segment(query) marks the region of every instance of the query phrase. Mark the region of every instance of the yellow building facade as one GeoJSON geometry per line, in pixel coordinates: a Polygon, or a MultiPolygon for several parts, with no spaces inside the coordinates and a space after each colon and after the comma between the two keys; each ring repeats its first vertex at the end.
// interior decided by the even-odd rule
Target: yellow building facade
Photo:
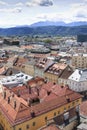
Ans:
{"type": "Polygon", "coordinates": [[[87,68],[87,55],[83,54],[85,55],[81,54],[76,54],[78,55],[73,55],[72,58],[72,66],[76,68],[87,68]]]}
{"type": "Polygon", "coordinates": [[[50,121],[48,120],[55,118],[53,117],[58,116],[62,114],[66,111],[69,111],[70,109],[75,107],[81,104],[82,99],[80,98],[72,102],[68,103],[67,104],[57,108],[53,110],[49,111],[48,112],[33,118],[27,121],[23,122],[20,124],[19,124],[12,126],[9,122],[8,120],[3,113],[0,112],[0,124],[2,125],[3,129],[0,129],[1,130],[29,130],[27,129],[32,130],[36,130],[43,126],[47,125],[47,121],[50,121]]]}

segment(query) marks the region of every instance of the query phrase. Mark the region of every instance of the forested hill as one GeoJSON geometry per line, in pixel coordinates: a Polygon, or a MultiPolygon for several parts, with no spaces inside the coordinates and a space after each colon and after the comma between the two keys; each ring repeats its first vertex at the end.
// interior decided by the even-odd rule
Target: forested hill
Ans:
{"type": "Polygon", "coordinates": [[[4,29],[0,28],[0,36],[11,36],[9,35],[13,36],[11,35],[17,35],[21,36],[22,35],[62,35],[60,36],[74,35],[72,36],[79,34],[87,34],[87,25],[83,26],[76,26],[72,27],[58,26],[51,26],[37,27],[18,27],[8,28],[4,29]]]}

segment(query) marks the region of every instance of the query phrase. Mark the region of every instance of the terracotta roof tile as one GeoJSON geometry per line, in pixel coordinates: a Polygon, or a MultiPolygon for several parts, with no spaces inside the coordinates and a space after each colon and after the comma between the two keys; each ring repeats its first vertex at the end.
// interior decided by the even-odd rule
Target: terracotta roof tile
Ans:
{"type": "Polygon", "coordinates": [[[55,127],[57,126],[53,124],[53,125],[48,126],[40,130],[61,130],[57,127],[55,127]]]}
{"type": "Polygon", "coordinates": [[[5,67],[1,67],[0,70],[0,74],[4,74],[2,73],[5,72],[6,68],[5,67]]]}
{"type": "Polygon", "coordinates": [[[67,67],[67,64],[61,63],[56,63],[50,66],[49,67],[46,71],[47,72],[52,73],[58,75],[60,75],[63,70],[67,67]]]}
{"type": "Polygon", "coordinates": [[[55,85],[52,83],[50,82],[45,84],[40,87],[31,87],[31,92],[30,94],[28,88],[24,85],[25,86],[21,86],[14,88],[13,88],[10,90],[6,88],[5,89],[4,91],[6,91],[6,97],[4,100],[2,94],[0,94],[0,109],[5,115],[8,119],[12,125],[17,124],[26,120],[28,120],[32,118],[31,113],[32,109],[34,112],[36,117],[37,116],[47,112],[64,105],[68,103],[67,98],[67,96],[70,100],[70,102],[78,99],[81,98],[81,95],[76,93],[68,88],[69,87],[64,87],[62,88],[59,86],[55,84],[55,85]],[[31,104],[29,107],[28,104],[27,100],[28,98],[31,99],[37,98],[41,101],[35,104],[36,105],[31,104]],[[17,95],[17,91],[20,90],[20,94],[19,98],[17,95]],[[10,101],[8,104],[8,97],[10,97],[10,101]],[[40,92],[38,96],[37,89],[38,88],[39,93],[40,92]],[[48,93],[47,95],[48,90],[50,92],[51,90],[51,93],[48,93]],[[16,101],[16,105],[14,109],[14,107],[16,101]]]}

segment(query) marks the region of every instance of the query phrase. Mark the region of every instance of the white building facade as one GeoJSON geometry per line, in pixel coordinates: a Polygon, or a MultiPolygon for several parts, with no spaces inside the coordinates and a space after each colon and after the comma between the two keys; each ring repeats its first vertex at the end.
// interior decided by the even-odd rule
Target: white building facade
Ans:
{"type": "Polygon", "coordinates": [[[87,90],[87,69],[82,70],[80,69],[76,69],[68,79],[68,84],[70,88],[71,89],[77,92],[81,92],[79,93],[83,92],[86,92],[87,90]]]}

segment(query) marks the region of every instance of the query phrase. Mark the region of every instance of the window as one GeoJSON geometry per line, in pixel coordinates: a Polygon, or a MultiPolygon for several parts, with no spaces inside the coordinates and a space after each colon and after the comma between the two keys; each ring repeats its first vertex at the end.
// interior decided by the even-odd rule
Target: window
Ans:
{"type": "Polygon", "coordinates": [[[65,106],[64,109],[65,110],[66,110],[65,106]]]}
{"type": "Polygon", "coordinates": [[[29,125],[26,125],[26,129],[29,129],[29,125]]]}
{"type": "Polygon", "coordinates": [[[35,126],[35,122],[34,121],[32,125],[35,126]]]}
{"type": "Polygon", "coordinates": [[[60,111],[58,111],[58,114],[60,114],[60,111]]]}
{"type": "Polygon", "coordinates": [[[74,102],[71,104],[74,105],[76,103],[74,102]]]}
{"type": "Polygon", "coordinates": [[[78,102],[79,102],[79,100],[75,101],[78,102]]]}
{"type": "Polygon", "coordinates": [[[47,117],[45,117],[45,120],[47,120],[47,117]]]}
{"type": "Polygon", "coordinates": [[[19,130],[22,130],[22,128],[19,128],[19,130]]]}
{"type": "Polygon", "coordinates": [[[56,116],[56,112],[54,112],[54,116],[56,116]]]}
{"type": "Polygon", "coordinates": [[[67,107],[70,108],[70,106],[67,107]]]}

